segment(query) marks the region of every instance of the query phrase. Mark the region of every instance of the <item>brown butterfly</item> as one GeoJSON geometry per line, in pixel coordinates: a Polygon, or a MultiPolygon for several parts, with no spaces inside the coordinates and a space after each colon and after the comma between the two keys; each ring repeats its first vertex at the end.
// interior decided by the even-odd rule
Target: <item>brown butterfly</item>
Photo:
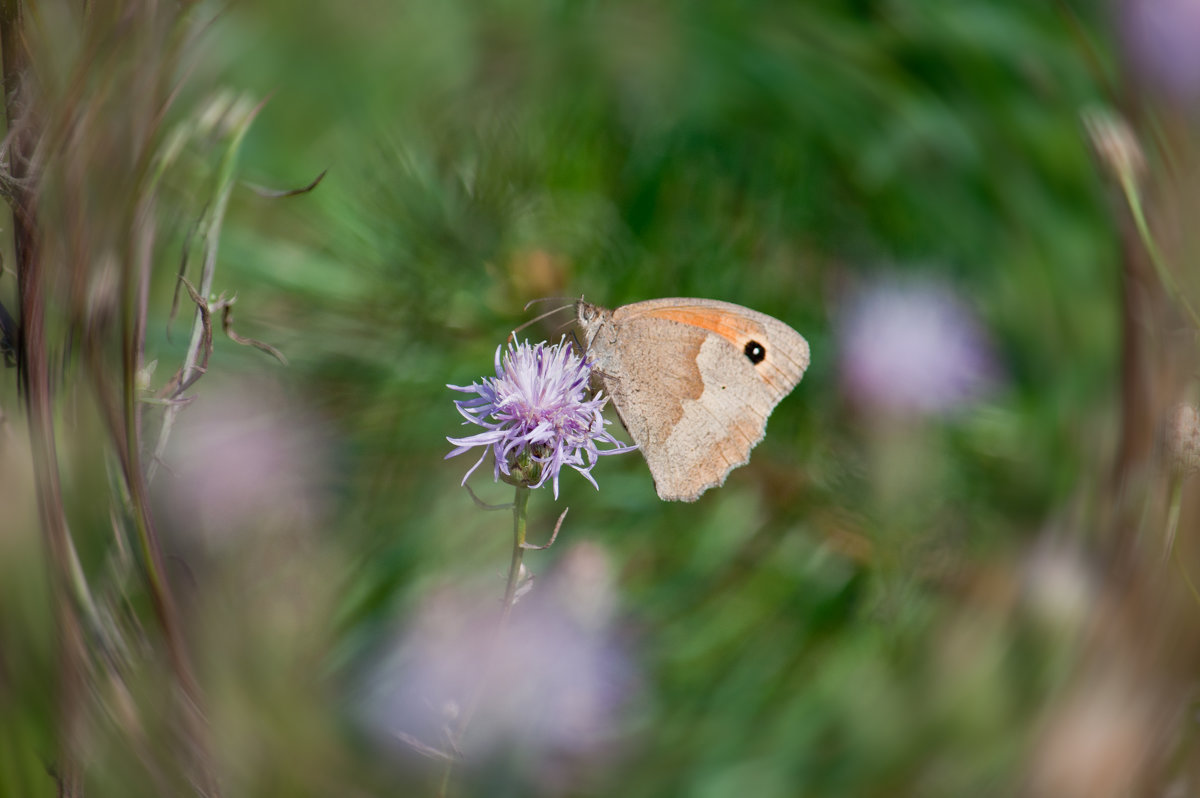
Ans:
{"type": "Polygon", "coordinates": [[[695,501],[707,488],[721,485],[731,470],[748,462],[750,451],[764,436],[767,419],[774,407],[797,385],[809,364],[809,345],[801,335],[780,320],[738,305],[709,299],[671,298],[638,302],[611,310],[580,300],[576,302],[576,314],[594,370],[634,442],[638,444],[652,473],[659,497],[665,500],[695,501]]]}

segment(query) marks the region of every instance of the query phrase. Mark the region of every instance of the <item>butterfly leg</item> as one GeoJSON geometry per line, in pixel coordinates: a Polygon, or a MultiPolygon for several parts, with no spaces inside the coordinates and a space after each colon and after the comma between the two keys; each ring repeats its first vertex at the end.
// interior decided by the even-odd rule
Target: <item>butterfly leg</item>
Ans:
{"type": "Polygon", "coordinates": [[[574,350],[579,353],[586,353],[586,347],[579,338],[575,330],[573,328],[569,334],[574,350]]]}

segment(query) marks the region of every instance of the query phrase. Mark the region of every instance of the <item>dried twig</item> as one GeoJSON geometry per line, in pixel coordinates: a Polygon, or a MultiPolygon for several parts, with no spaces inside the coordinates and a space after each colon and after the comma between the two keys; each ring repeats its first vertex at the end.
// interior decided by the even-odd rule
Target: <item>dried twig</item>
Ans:
{"type": "Polygon", "coordinates": [[[170,340],[170,330],[178,310],[180,286],[185,282],[190,253],[195,237],[207,211],[207,205],[188,230],[181,246],[180,263],[177,274],[177,281],[172,293],[172,300],[168,315],[166,330],[167,339],[170,340]]]}
{"type": "Polygon", "coordinates": [[[241,336],[234,331],[232,325],[233,318],[232,311],[236,296],[222,302],[222,316],[223,330],[230,339],[239,344],[256,348],[269,354],[275,358],[283,365],[288,365],[288,361],[281,351],[266,343],[250,338],[241,336]]]}
{"type": "Polygon", "coordinates": [[[317,177],[308,184],[300,188],[287,190],[279,190],[271,189],[255,184],[247,182],[243,184],[251,190],[263,198],[272,199],[278,199],[301,195],[308,193],[315,189],[322,181],[329,170],[325,169],[317,177]]]}

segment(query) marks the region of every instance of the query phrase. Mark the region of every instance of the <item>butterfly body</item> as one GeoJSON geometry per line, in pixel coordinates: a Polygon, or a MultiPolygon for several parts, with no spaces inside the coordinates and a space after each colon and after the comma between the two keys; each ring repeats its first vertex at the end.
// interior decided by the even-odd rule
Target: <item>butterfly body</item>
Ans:
{"type": "Polygon", "coordinates": [[[579,300],[575,311],[593,369],[634,442],[639,445],[654,478],[658,495],[665,500],[695,501],[706,489],[720,485],[731,470],[748,462],[750,450],[764,437],[768,414],[799,382],[810,361],[806,339],[783,322],[739,305],[709,299],[675,298],[638,302],[611,310],[579,300]]]}

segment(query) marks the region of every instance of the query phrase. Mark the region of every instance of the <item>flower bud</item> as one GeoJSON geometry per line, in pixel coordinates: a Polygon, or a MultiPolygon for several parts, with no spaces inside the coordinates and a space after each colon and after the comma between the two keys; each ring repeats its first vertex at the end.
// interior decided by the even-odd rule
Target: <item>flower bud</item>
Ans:
{"type": "Polygon", "coordinates": [[[1134,132],[1124,118],[1104,110],[1091,110],[1083,113],[1082,120],[1101,165],[1110,176],[1123,186],[1133,186],[1142,178],[1146,170],[1145,156],[1134,132]]]}

